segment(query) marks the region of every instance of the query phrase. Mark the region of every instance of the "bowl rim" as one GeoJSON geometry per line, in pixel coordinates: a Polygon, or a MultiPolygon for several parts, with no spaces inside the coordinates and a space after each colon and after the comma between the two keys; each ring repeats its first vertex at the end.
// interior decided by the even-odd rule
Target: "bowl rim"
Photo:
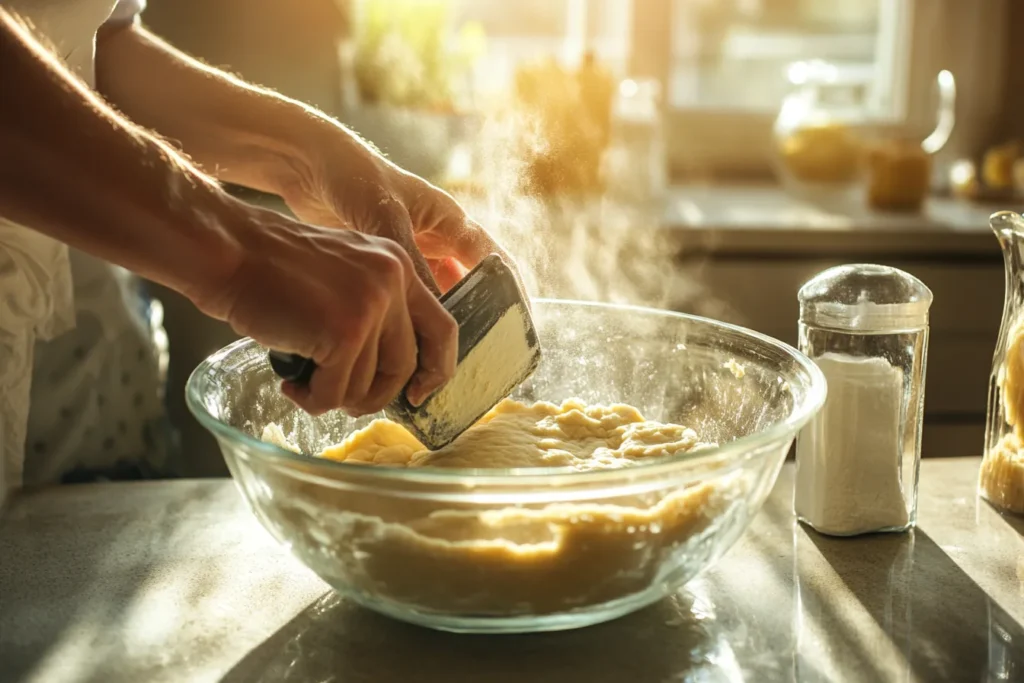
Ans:
{"type": "MultiPolygon", "coordinates": [[[[348,463],[290,451],[246,433],[211,416],[195,390],[195,386],[214,364],[240,347],[258,345],[250,336],[238,339],[207,357],[191,373],[186,383],[186,404],[197,421],[219,441],[229,440],[245,448],[246,454],[258,455],[283,464],[303,464],[302,478],[321,479],[320,475],[305,468],[323,469],[325,473],[358,475],[375,479],[439,484],[510,485],[520,486],[541,479],[549,483],[557,476],[573,484],[596,483],[627,478],[633,479],[660,474],[684,462],[715,460],[730,464],[741,461],[740,454],[759,453],[767,446],[796,433],[824,404],[827,394],[827,382],[821,370],[810,358],[787,343],[741,326],[691,314],[636,305],[554,298],[535,298],[534,303],[565,305],[633,312],[668,318],[678,318],[750,337],[770,346],[788,356],[810,376],[809,389],[802,402],[795,407],[787,417],[764,430],[749,434],[717,447],[680,454],[658,457],[623,469],[577,471],[569,467],[509,468],[416,468],[348,463]]],[[[336,477],[324,477],[325,481],[335,484],[339,483],[336,477]]]]}

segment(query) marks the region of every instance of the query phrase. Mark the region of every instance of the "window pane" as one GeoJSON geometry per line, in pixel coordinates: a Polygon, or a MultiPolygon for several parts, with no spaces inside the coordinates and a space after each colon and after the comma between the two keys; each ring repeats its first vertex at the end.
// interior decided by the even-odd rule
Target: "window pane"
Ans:
{"type": "Polygon", "coordinates": [[[560,41],[566,29],[567,0],[518,0],[511,2],[504,0],[464,0],[457,5],[456,17],[457,22],[472,21],[480,22],[488,35],[492,37],[525,36],[544,37],[556,39],[560,41]]]}
{"type": "Polygon", "coordinates": [[[620,74],[625,70],[628,57],[631,0],[458,0],[454,14],[456,26],[475,21],[481,25],[486,35],[486,52],[480,58],[475,70],[478,75],[476,86],[478,93],[501,93],[507,91],[517,66],[525,62],[538,62],[547,58],[553,58],[569,66],[577,65],[584,52],[593,52],[604,66],[620,74]]]}
{"type": "Polygon", "coordinates": [[[886,18],[880,11],[881,0],[673,0],[669,95],[671,105],[680,108],[707,108],[775,110],[788,90],[785,67],[792,62],[807,59],[823,59],[840,69],[842,80],[860,89],[866,103],[874,88],[878,88],[876,61],[880,31],[886,18]]]}

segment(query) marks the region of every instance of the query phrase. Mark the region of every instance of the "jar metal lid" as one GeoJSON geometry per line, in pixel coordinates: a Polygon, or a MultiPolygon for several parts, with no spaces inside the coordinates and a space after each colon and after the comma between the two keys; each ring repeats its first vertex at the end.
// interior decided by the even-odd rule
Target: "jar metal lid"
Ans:
{"type": "Polygon", "coordinates": [[[806,283],[799,291],[800,315],[801,322],[821,327],[860,332],[881,332],[921,328],[928,325],[928,316],[933,297],[931,290],[919,279],[899,269],[874,264],[851,264],[832,268],[822,272],[806,283]]]}

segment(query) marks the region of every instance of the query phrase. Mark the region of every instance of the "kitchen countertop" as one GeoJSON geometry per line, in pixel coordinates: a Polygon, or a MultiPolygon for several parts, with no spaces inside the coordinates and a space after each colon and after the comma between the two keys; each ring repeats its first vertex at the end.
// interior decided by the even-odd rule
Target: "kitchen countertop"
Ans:
{"type": "Polygon", "coordinates": [[[685,254],[698,256],[709,252],[717,256],[755,255],[759,258],[781,255],[788,258],[855,254],[867,257],[879,254],[964,260],[979,259],[1002,262],[999,246],[988,224],[989,215],[1000,210],[1023,210],[1024,203],[1016,199],[1003,203],[975,203],[940,197],[929,198],[920,214],[873,211],[857,201],[814,201],[792,196],[775,185],[725,185],[674,186],[666,195],[660,226],[678,239],[685,254]]]}
{"type": "MultiPolygon", "coordinates": [[[[960,262],[972,258],[1002,264],[1001,250],[987,222],[991,214],[1000,210],[1024,211],[1024,202],[1013,200],[1003,203],[975,203],[939,197],[929,198],[920,214],[871,211],[858,201],[814,201],[792,196],[775,184],[680,184],[669,188],[662,203],[649,218],[642,211],[630,219],[639,227],[652,226],[673,242],[680,253],[688,258],[754,256],[760,260],[773,257],[869,256],[948,258],[960,262]]],[[[260,206],[288,213],[283,201],[274,196],[242,190],[239,196],[260,206]]],[[[564,207],[554,209],[551,218],[557,221],[560,212],[575,218],[579,211],[564,207]]],[[[600,211],[609,210],[616,214],[615,206],[605,203],[594,220],[601,221],[600,211]]],[[[479,207],[484,213],[476,217],[487,222],[487,210],[479,207]]],[[[473,199],[467,205],[471,213],[476,213],[473,199]]]]}
{"type": "Polygon", "coordinates": [[[65,486],[21,494],[0,519],[0,681],[80,682],[193,681],[333,681],[337,683],[557,681],[561,683],[663,683],[683,681],[1022,681],[1024,672],[1024,521],[999,515],[974,495],[978,458],[926,460],[922,466],[919,526],[915,533],[833,540],[795,526],[790,511],[793,471],[787,464],[770,498],[745,535],[717,566],[669,599],[618,621],[573,632],[522,636],[463,636],[434,632],[388,620],[337,597],[262,531],[229,481],[213,480],[65,486]]]}

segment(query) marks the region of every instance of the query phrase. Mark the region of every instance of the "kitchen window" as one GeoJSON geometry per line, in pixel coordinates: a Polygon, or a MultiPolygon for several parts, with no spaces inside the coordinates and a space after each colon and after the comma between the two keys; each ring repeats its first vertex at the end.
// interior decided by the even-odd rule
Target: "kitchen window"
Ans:
{"type": "MultiPolygon", "coordinates": [[[[584,52],[591,51],[617,75],[624,76],[629,66],[632,35],[630,30],[634,7],[646,4],[652,0],[518,0],[514,3],[503,0],[462,0],[457,2],[454,17],[456,26],[471,22],[478,23],[486,35],[487,49],[476,68],[475,89],[484,94],[501,94],[509,92],[517,65],[551,56],[564,64],[576,64],[584,52]]],[[[654,4],[665,0],[655,0],[654,4]]]]}
{"type": "MultiPolygon", "coordinates": [[[[1005,108],[1003,89],[1009,0],[970,2],[959,0],[540,0],[421,0],[425,5],[446,3],[454,32],[470,24],[482,29],[486,40],[469,77],[470,109],[508,94],[518,65],[546,57],[574,65],[586,51],[594,53],[615,75],[653,78],[660,84],[666,124],[667,158],[673,177],[730,180],[771,175],[772,126],[782,100],[791,87],[787,79],[788,66],[801,60],[822,59],[835,66],[837,77],[848,85],[853,124],[874,128],[899,128],[901,133],[924,138],[936,123],[937,98],[935,79],[941,69],[949,69],[958,80],[958,124],[947,153],[970,157],[995,141],[987,139],[1005,108]]],[[[381,3],[389,0],[356,0],[356,6],[369,1],[381,3]]]]}
{"type": "Polygon", "coordinates": [[[667,78],[669,107],[674,110],[728,110],[773,115],[790,87],[786,77],[788,65],[802,60],[821,59],[837,67],[838,78],[852,85],[865,118],[895,119],[902,114],[913,2],[902,0],[743,0],[696,2],[692,0],[672,0],[667,78]]]}
{"type": "Polygon", "coordinates": [[[662,83],[669,135],[669,161],[675,172],[753,171],[768,170],[770,126],[789,87],[786,68],[793,62],[818,58],[835,65],[840,79],[848,83],[864,122],[901,122],[906,118],[915,0],[522,0],[514,4],[500,0],[475,0],[458,4],[457,21],[479,21],[487,35],[488,52],[477,68],[477,91],[499,92],[509,87],[517,63],[546,54],[571,64],[589,49],[617,73],[653,76],[662,83]]]}
{"type": "Polygon", "coordinates": [[[647,18],[638,13],[635,34],[652,26],[667,26],[667,36],[662,42],[653,41],[661,50],[646,59],[638,53],[634,59],[666,84],[666,110],[668,137],[668,159],[673,175],[686,177],[761,176],[770,173],[772,124],[784,97],[792,87],[787,77],[792,64],[818,58],[831,64],[847,98],[846,109],[852,111],[851,124],[898,125],[907,120],[916,1],[910,0],[673,0],[667,3],[637,3],[648,12],[662,12],[668,16],[647,18]]]}

